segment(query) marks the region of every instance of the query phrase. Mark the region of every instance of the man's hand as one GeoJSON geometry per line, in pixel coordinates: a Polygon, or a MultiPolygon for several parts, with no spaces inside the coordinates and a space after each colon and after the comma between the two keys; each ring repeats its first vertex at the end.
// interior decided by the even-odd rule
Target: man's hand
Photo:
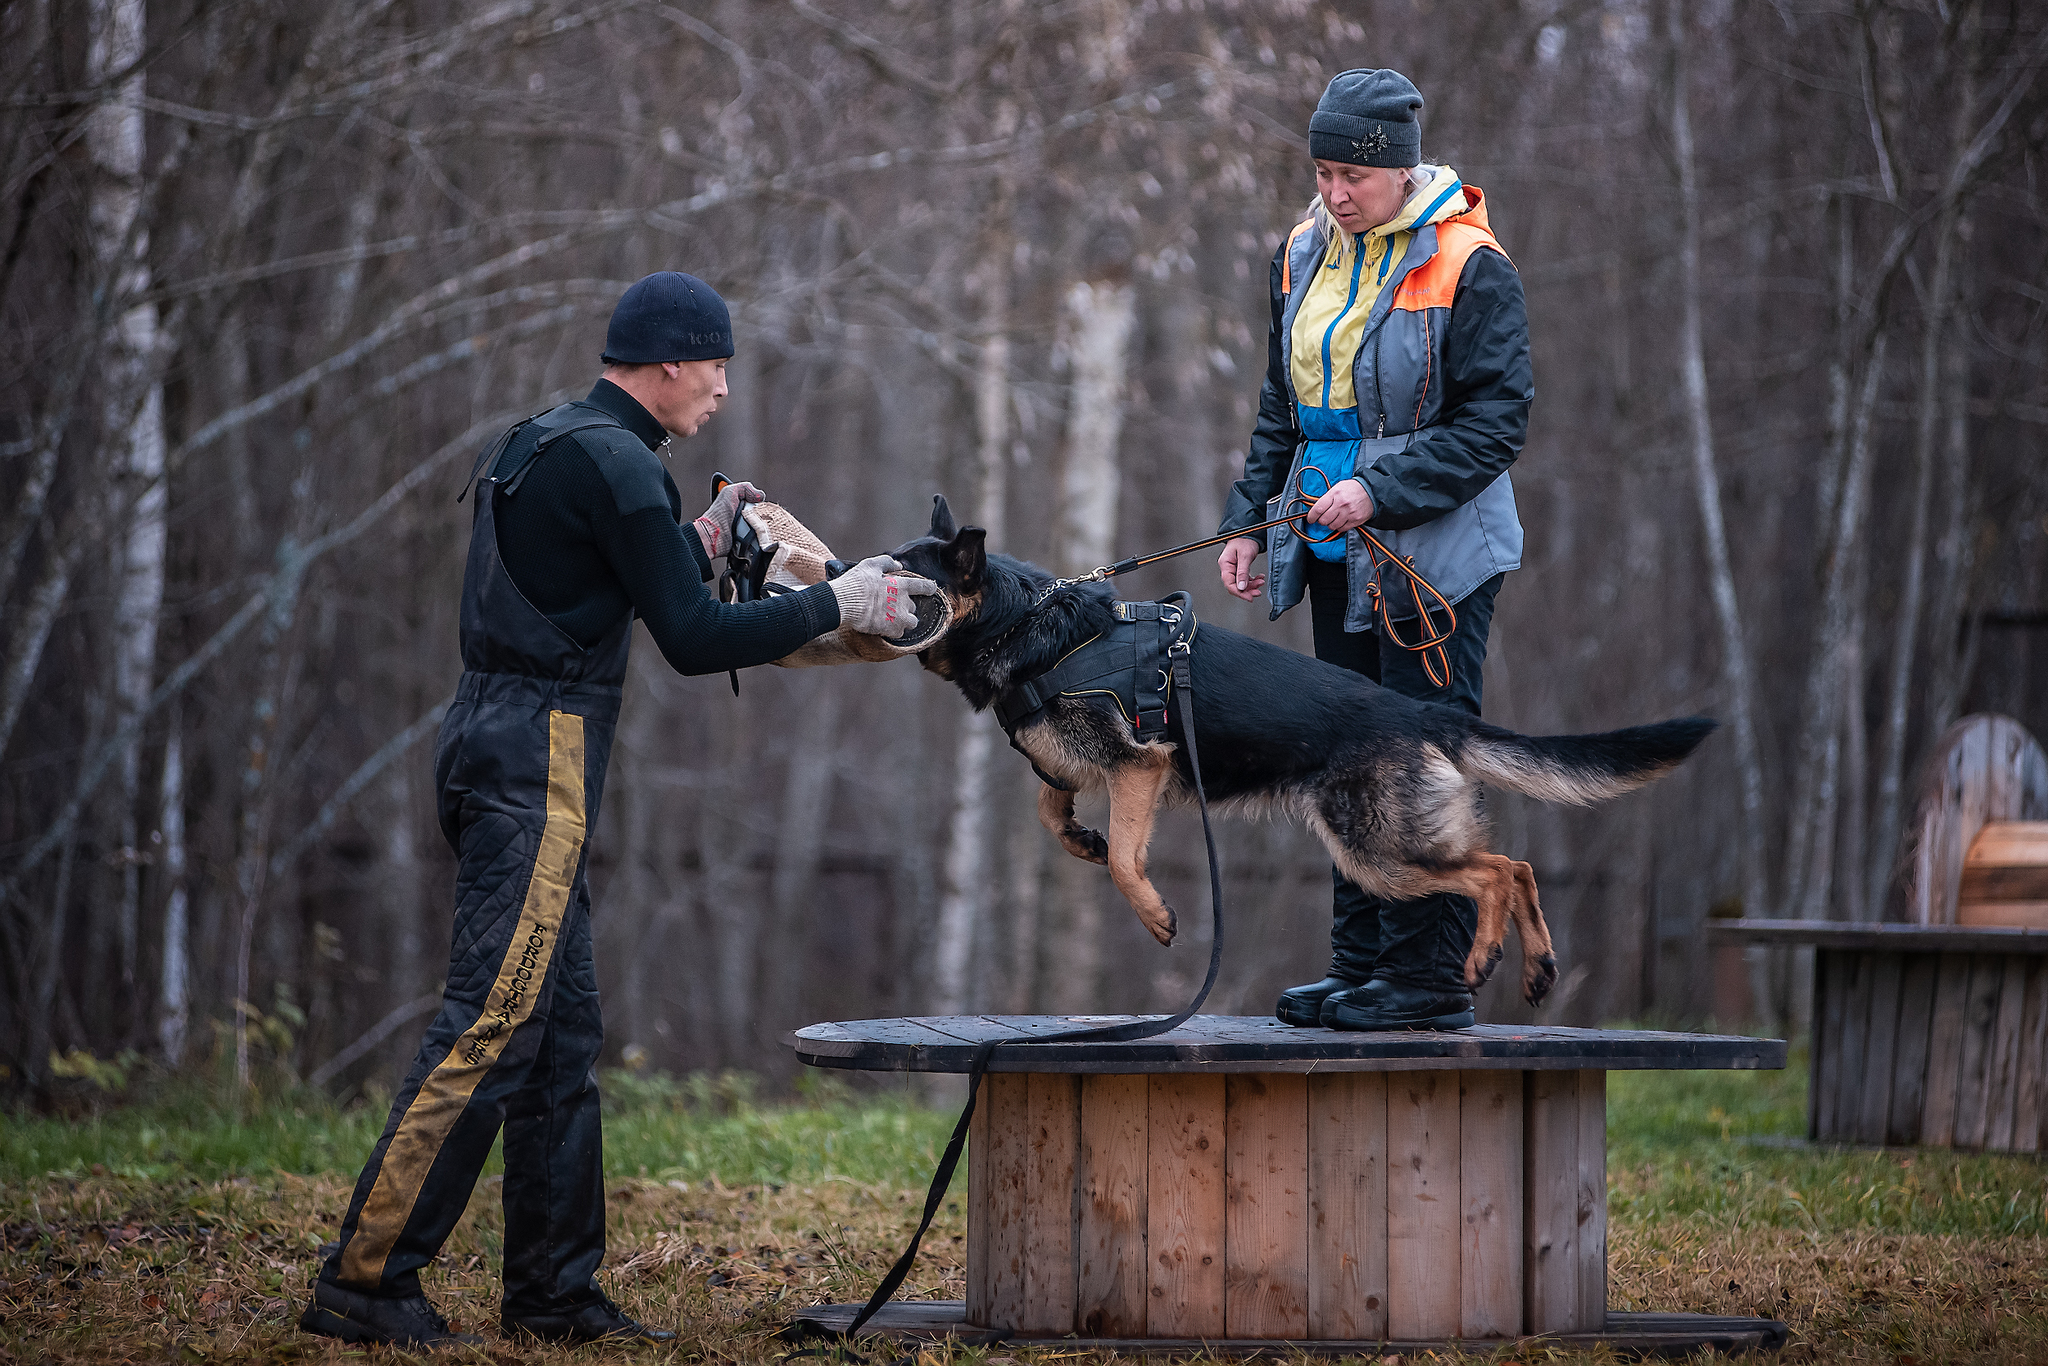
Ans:
{"type": "Polygon", "coordinates": [[[866,559],[829,583],[839,602],[842,626],[863,633],[898,639],[919,624],[911,602],[912,596],[935,594],[939,588],[933,581],[909,574],[898,574],[901,566],[887,555],[866,559]]]}
{"type": "Polygon", "coordinates": [[[1352,477],[1339,482],[1314,503],[1307,514],[1307,522],[1330,528],[1337,533],[1344,533],[1365,525],[1373,515],[1376,506],[1361,480],[1352,477]]]}
{"type": "Polygon", "coordinates": [[[1264,575],[1253,576],[1251,572],[1253,564],[1262,551],[1257,542],[1247,537],[1239,537],[1227,542],[1219,559],[1220,576],[1224,587],[1235,596],[1246,601],[1257,601],[1266,581],[1264,575]]]}
{"type": "Polygon", "coordinates": [[[744,503],[757,503],[765,500],[765,494],[749,482],[727,483],[703,514],[694,520],[694,524],[707,557],[714,558],[731,550],[732,531],[740,506],[744,503]]]}

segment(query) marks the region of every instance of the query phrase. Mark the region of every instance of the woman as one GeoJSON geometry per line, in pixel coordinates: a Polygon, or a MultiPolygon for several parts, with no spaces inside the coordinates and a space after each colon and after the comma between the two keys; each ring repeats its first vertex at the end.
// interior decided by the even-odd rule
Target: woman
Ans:
{"type": "MultiPolygon", "coordinates": [[[[1519,567],[1523,537],[1507,472],[1523,444],[1533,390],[1520,277],[1488,228],[1483,195],[1448,168],[1421,164],[1417,88],[1394,70],[1344,71],[1329,84],[1309,125],[1318,197],[1272,261],[1269,363],[1243,477],[1232,488],[1220,532],[1270,521],[1297,492],[1312,496],[1310,540],[1288,526],[1231,539],[1219,559],[1223,585],[1246,602],[1265,594],[1274,618],[1308,595],[1316,655],[1409,696],[1479,713],[1482,663],[1495,598],[1506,572],[1519,567]],[[1432,682],[1421,656],[1377,635],[1372,602],[1373,562],[1357,528],[1369,527],[1456,606],[1447,684],[1432,682]],[[1264,576],[1251,572],[1270,537],[1271,564],[1264,576]]],[[[1275,1012],[1287,1024],[1365,1030],[1465,1027],[1475,1018],[1461,969],[1474,937],[1476,906],[1446,894],[1407,904],[1369,898],[1335,868],[1331,966],[1324,980],[1284,992],[1275,1012]]],[[[1416,604],[1390,579],[1390,605],[1402,639],[1417,640],[1416,604]]],[[[1439,632],[1450,624],[1440,610],[1429,616],[1439,632]]]]}

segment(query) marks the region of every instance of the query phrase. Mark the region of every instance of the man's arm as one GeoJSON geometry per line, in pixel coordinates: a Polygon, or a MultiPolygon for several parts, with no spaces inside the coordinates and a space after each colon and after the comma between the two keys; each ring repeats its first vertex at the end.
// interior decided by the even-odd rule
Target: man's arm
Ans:
{"type": "Polygon", "coordinates": [[[1510,467],[1525,442],[1533,391],[1525,300],[1519,275],[1501,253],[1483,248],[1473,252],[1461,274],[1444,340],[1443,421],[1424,430],[1403,451],[1382,455],[1359,475],[1374,503],[1371,527],[1398,531],[1428,523],[1469,502],[1510,467]]]}
{"type": "MultiPolygon", "coordinates": [[[[1269,285],[1271,315],[1267,370],[1261,391],[1259,411],[1245,461],[1245,476],[1231,485],[1218,533],[1232,532],[1265,521],[1266,503],[1283,485],[1301,440],[1291,402],[1286,398],[1285,354],[1281,331],[1286,299],[1280,285],[1287,244],[1284,240],[1271,262],[1269,285]]],[[[1260,531],[1246,537],[1264,547],[1266,534],[1260,531]]]]}
{"type": "Polygon", "coordinates": [[[768,663],[789,654],[813,638],[836,628],[840,622],[839,603],[829,585],[821,584],[796,593],[745,603],[721,603],[705,585],[709,563],[693,531],[678,524],[665,507],[642,509],[619,518],[615,533],[600,546],[667,662],[680,674],[697,676],[768,663]]]}

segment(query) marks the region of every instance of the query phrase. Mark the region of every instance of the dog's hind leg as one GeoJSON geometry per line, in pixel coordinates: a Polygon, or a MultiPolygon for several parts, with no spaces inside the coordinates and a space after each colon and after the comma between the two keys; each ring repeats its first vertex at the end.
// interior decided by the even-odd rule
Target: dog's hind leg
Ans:
{"type": "Polygon", "coordinates": [[[1474,941],[1464,967],[1464,976],[1468,987],[1476,989],[1489,979],[1504,954],[1504,943],[1513,908],[1515,888],[1512,871],[1512,861],[1498,855],[1476,854],[1469,865],[1473,889],[1467,893],[1476,903],[1477,911],[1474,941]]]}
{"type": "Polygon", "coordinates": [[[1509,910],[1521,939],[1523,956],[1523,984],[1525,999],[1533,1006],[1539,1005],[1555,983],[1558,974],[1553,945],[1542,913],[1532,867],[1527,863],[1516,861],[1511,864],[1514,890],[1509,899],[1509,910]]]}
{"type": "Polygon", "coordinates": [[[1108,851],[1111,873],[1116,884],[1148,930],[1163,945],[1171,945],[1178,927],[1175,912],[1161,897],[1146,875],[1146,860],[1160,796],[1173,774],[1171,760],[1165,753],[1147,749],[1136,759],[1111,770],[1108,776],[1110,807],[1108,851]]]}
{"type": "Polygon", "coordinates": [[[1071,791],[1055,788],[1049,785],[1041,785],[1038,798],[1038,817],[1042,825],[1057,837],[1063,848],[1077,859],[1106,865],[1109,861],[1109,847],[1101,834],[1080,824],[1074,817],[1075,794],[1071,791]]]}

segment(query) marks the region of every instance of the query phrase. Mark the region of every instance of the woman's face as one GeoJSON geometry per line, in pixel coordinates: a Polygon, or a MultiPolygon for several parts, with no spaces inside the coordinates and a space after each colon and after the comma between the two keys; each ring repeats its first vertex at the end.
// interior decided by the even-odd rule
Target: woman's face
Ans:
{"type": "Polygon", "coordinates": [[[1314,162],[1318,192],[1330,214],[1346,232],[1358,234],[1388,222],[1398,213],[1406,197],[1405,173],[1402,169],[1361,166],[1317,158],[1314,162]]]}

